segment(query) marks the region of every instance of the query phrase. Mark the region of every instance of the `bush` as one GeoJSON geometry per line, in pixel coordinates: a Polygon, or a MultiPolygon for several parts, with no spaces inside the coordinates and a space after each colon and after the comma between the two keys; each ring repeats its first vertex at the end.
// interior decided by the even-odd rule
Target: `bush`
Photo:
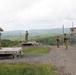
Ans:
{"type": "Polygon", "coordinates": [[[5,40],[7,39],[1,41],[1,46],[4,47],[16,46],[20,44],[18,43],[20,42],[16,41],[5,40]]]}

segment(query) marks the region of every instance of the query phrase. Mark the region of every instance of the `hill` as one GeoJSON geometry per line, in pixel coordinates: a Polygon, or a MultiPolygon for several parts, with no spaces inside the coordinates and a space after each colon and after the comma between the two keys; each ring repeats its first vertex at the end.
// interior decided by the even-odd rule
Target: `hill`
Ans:
{"type": "MultiPolygon", "coordinates": [[[[34,30],[30,30],[30,32],[29,30],[30,34],[34,35],[47,34],[62,34],[63,32],[62,28],[57,28],[53,29],[46,29],[34,30]]],[[[70,28],[65,28],[64,34],[65,33],[69,33],[70,32],[70,28]]]]}
{"type": "MultiPolygon", "coordinates": [[[[39,30],[36,29],[32,30],[28,30],[29,34],[29,36],[35,36],[43,34],[62,34],[63,33],[62,28],[56,28],[54,29],[37,29],[39,30]]],[[[16,37],[20,37],[20,31],[21,33],[21,34],[24,38],[26,30],[15,30],[13,31],[4,31],[2,34],[2,39],[7,39],[16,37]]],[[[65,33],[69,33],[70,32],[70,28],[65,28],[65,33]]]]}

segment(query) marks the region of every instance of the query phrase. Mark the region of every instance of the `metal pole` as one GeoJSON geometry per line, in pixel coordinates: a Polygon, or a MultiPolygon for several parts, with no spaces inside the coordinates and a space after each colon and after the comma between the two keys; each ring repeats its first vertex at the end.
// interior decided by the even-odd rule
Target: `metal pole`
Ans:
{"type": "Polygon", "coordinates": [[[72,27],[73,29],[73,25],[74,25],[72,21],[72,27]]]}
{"type": "Polygon", "coordinates": [[[62,27],[62,32],[63,40],[62,44],[64,45],[63,41],[64,43],[64,23],[62,27]]]}
{"type": "Polygon", "coordinates": [[[1,32],[0,34],[0,50],[1,48],[1,32]]]}
{"type": "Polygon", "coordinates": [[[64,34],[64,23],[63,25],[63,36],[64,34]]]}
{"type": "Polygon", "coordinates": [[[22,35],[20,30],[20,44],[22,41],[22,35]]]}

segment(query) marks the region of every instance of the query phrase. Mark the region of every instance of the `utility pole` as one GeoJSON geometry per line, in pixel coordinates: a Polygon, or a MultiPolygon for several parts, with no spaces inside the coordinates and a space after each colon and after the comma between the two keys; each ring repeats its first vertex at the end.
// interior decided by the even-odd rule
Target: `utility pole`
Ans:
{"type": "Polygon", "coordinates": [[[73,25],[74,25],[72,21],[72,27],[73,29],[73,25]]]}
{"type": "Polygon", "coordinates": [[[63,32],[63,36],[64,34],[64,23],[62,28],[63,32]]]}
{"type": "Polygon", "coordinates": [[[20,44],[22,41],[22,35],[20,30],[20,44]]]}
{"type": "Polygon", "coordinates": [[[2,48],[1,45],[1,33],[3,30],[0,26],[0,50],[2,48]]]}

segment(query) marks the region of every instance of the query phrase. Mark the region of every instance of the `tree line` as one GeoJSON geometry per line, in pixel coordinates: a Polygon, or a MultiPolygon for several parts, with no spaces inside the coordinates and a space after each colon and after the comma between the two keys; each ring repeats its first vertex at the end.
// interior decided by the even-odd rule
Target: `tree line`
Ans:
{"type": "Polygon", "coordinates": [[[5,40],[1,40],[1,46],[3,47],[7,47],[18,46],[19,45],[19,41],[12,41],[8,39],[3,39],[5,40]]]}
{"type": "MultiPolygon", "coordinates": [[[[56,37],[59,36],[60,36],[61,40],[61,43],[59,44],[63,45],[64,41],[63,40],[63,35],[61,34],[54,34],[56,35],[52,34],[51,35],[49,34],[43,34],[45,35],[32,36],[29,37],[29,41],[35,41],[44,45],[56,45],[56,37]]],[[[19,46],[20,44],[20,40],[16,39],[18,40],[14,39],[16,40],[5,39],[2,39],[1,43],[2,47],[6,47],[15,46],[19,46]]],[[[74,44],[76,44],[76,41],[74,41],[74,44]]],[[[21,42],[26,42],[24,40],[21,42]]]]}

